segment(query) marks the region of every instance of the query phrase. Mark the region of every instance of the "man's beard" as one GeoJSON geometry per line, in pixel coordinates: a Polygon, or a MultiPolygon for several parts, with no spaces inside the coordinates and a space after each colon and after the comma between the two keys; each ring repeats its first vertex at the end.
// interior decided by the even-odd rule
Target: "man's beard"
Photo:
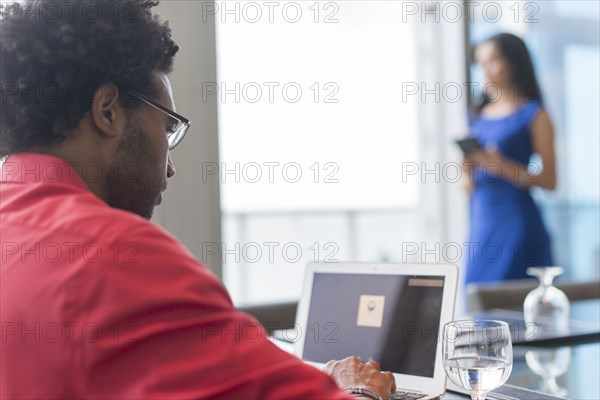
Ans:
{"type": "Polygon", "coordinates": [[[108,177],[109,185],[109,195],[108,204],[113,207],[132,212],[148,219],[152,217],[154,208],[157,204],[166,185],[166,172],[160,164],[160,160],[152,157],[153,152],[140,126],[139,119],[132,114],[128,120],[123,138],[117,148],[116,162],[109,171],[108,177]]]}

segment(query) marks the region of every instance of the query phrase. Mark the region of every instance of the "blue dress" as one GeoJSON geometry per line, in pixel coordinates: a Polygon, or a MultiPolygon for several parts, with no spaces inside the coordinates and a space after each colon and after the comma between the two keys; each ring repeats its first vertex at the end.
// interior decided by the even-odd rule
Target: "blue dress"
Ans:
{"type": "MultiPolygon", "coordinates": [[[[493,165],[482,169],[474,168],[474,187],[470,202],[470,220],[469,241],[467,245],[467,264],[466,283],[498,281],[527,278],[526,269],[532,266],[552,266],[550,240],[539,211],[527,189],[520,188],[498,176],[498,171],[493,165]]],[[[530,129],[531,123],[542,106],[539,101],[525,103],[511,115],[498,119],[490,119],[480,115],[470,122],[471,134],[476,137],[483,146],[494,143],[504,157],[517,161],[525,167],[528,163],[533,152],[530,129]]]]}

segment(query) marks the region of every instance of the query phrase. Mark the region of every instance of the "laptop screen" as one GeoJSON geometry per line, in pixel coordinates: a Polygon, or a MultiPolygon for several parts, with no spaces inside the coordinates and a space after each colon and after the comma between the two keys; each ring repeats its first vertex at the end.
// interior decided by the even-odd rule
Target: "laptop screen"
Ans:
{"type": "Polygon", "coordinates": [[[433,378],[445,276],[429,276],[335,273],[314,273],[313,282],[303,353],[303,358],[308,361],[325,363],[333,359],[339,360],[355,354],[365,361],[371,358],[380,362],[382,369],[402,374],[433,378]]]}

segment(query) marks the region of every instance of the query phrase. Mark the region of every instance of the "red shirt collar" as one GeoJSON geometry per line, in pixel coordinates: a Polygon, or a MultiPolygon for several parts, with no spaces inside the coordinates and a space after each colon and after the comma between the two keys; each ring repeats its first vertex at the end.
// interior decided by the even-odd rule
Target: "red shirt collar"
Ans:
{"type": "MultiPolygon", "coordinates": [[[[39,183],[68,183],[89,191],[88,187],[69,162],[54,156],[36,153],[17,153],[9,156],[2,165],[0,172],[0,182],[39,183]]],[[[101,176],[101,170],[98,164],[91,163],[82,170],[97,178],[101,176]]]]}

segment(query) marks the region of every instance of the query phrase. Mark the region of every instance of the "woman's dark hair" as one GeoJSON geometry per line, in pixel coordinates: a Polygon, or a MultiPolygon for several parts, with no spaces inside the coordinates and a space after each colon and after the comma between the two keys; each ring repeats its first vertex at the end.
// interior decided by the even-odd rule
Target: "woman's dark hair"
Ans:
{"type": "MultiPolygon", "coordinates": [[[[168,74],[172,71],[174,58],[179,49],[172,39],[169,26],[152,13],[152,8],[159,4],[157,0],[28,0],[24,2],[0,5],[0,157],[26,150],[33,146],[43,146],[61,143],[91,108],[94,95],[99,87],[106,84],[115,84],[121,90],[132,89],[155,96],[151,75],[155,72],[168,74]]],[[[128,111],[137,107],[138,103],[121,101],[128,111]]]]}
{"type": "MultiPolygon", "coordinates": [[[[528,50],[523,40],[512,34],[506,33],[502,33],[491,37],[482,43],[492,42],[510,66],[513,84],[520,97],[528,101],[538,101],[542,102],[542,96],[535,73],[532,60],[528,50]]],[[[484,93],[482,101],[476,108],[477,115],[491,100],[484,93]]]]}

